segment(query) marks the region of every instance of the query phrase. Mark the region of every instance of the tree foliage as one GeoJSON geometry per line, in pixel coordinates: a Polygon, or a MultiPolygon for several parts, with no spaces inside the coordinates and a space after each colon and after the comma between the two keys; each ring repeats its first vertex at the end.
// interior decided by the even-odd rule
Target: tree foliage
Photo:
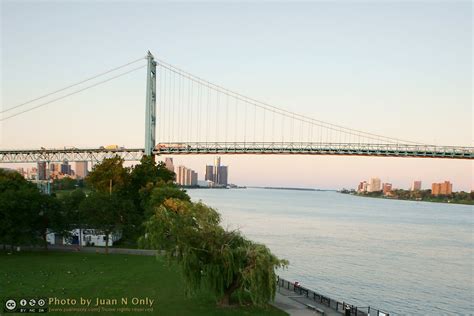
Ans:
{"type": "Polygon", "coordinates": [[[129,215],[133,213],[134,206],[132,201],[123,198],[116,193],[109,194],[102,192],[92,192],[88,197],[81,202],[80,207],[80,211],[84,220],[84,223],[88,228],[95,229],[103,233],[106,237],[106,253],[108,253],[108,249],[110,236],[113,232],[118,232],[126,226],[133,222],[129,215]]]}
{"type": "Polygon", "coordinates": [[[86,178],[86,182],[95,190],[101,192],[118,191],[122,191],[126,190],[129,186],[130,182],[130,177],[129,168],[124,167],[123,164],[124,160],[116,155],[115,157],[111,158],[107,158],[103,160],[100,164],[95,165],[91,171],[86,178]]]}
{"type": "Polygon", "coordinates": [[[63,210],[57,200],[53,197],[42,194],[35,185],[25,180],[21,175],[16,172],[3,170],[0,168],[0,243],[11,245],[37,244],[42,239],[46,246],[46,239],[47,229],[54,231],[64,231],[65,220],[63,210]]]}
{"type": "Polygon", "coordinates": [[[170,260],[176,260],[181,266],[188,288],[191,292],[205,286],[217,295],[222,305],[229,305],[232,294],[237,291],[240,300],[244,293],[248,293],[254,305],[264,304],[275,297],[276,279],[275,269],[285,267],[289,262],[276,258],[266,246],[248,240],[237,231],[224,230],[220,225],[220,217],[219,213],[203,204],[174,199],[167,199],[155,208],[155,213],[146,223],[146,235],[141,240],[142,246],[165,250],[170,260]]]}

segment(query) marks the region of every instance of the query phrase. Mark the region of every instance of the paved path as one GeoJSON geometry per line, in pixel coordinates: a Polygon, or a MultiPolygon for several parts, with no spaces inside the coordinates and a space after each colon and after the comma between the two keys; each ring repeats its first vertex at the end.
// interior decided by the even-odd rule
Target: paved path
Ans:
{"type": "Polygon", "coordinates": [[[324,315],[331,316],[339,316],[344,315],[336,311],[305,297],[281,287],[277,287],[277,292],[275,297],[275,301],[271,304],[276,307],[286,312],[292,316],[310,316],[321,315],[315,311],[308,308],[305,304],[309,304],[314,306],[324,311],[324,315]]]}

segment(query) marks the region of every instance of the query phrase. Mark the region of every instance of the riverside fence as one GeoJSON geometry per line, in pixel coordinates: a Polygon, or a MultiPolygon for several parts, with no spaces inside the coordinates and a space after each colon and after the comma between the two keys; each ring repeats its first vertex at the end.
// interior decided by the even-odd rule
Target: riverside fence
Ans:
{"type": "MultiPolygon", "coordinates": [[[[362,307],[353,305],[343,301],[341,302],[333,299],[325,295],[323,295],[317,292],[279,277],[278,278],[277,283],[280,288],[286,289],[300,295],[301,297],[327,307],[348,316],[387,316],[391,315],[388,312],[375,308],[368,306],[362,307]]],[[[303,302],[299,302],[307,305],[309,304],[303,302]]],[[[298,302],[298,298],[293,298],[296,299],[298,302]]]]}

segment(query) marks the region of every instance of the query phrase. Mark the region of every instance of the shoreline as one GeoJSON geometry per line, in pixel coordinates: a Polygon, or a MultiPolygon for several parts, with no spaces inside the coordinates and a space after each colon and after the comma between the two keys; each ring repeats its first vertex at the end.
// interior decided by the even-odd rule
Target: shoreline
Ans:
{"type": "Polygon", "coordinates": [[[336,192],[338,193],[348,195],[365,198],[373,198],[389,200],[407,201],[416,202],[438,203],[446,204],[465,205],[470,206],[474,205],[474,200],[470,203],[462,203],[454,201],[438,201],[410,199],[404,199],[393,197],[377,196],[365,195],[349,193],[345,193],[338,191],[336,192]]]}

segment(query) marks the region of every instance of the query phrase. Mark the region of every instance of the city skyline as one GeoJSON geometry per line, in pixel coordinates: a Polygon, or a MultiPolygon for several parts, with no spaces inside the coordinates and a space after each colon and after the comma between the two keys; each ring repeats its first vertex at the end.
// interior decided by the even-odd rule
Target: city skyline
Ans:
{"type": "MultiPolygon", "coordinates": [[[[370,132],[428,143],[472,146],[472,110],[471,81],[472,52],[471,5],[463,2],[430,4],[424,3],[361,4],[348,3],[262,4],[151,4],[155,11],[123,3],[112,6],[91,2],[68,4],[42,3],[38,4],[3,1],[2,6],[2,110],[141,55],[149,49],[161,58],[212,81],[275,105],[319,119],[370,132]],[[211,23],[205,25],[200,22],[204,17],[211,23]],[[172,36],[165,30],[174,29],[172,36]],[[127,14],[133,8],[135,15],[127,14]]],[[[104,144],[116,143],[129,147],[143,147],[144,89],[144,73],[138,72],[118,81],[50,105],[44,108],[0,123],[0,148],[98,147],[104,144]],[[73,119],[78,125],[71,128],[71,119],[61,115],[75,109],[73,119]],[[81,122],[87,122],[87,128],[80,128],[81,122]]],[[[234,170],[233,182],[238,184],[338,188],[348,186],[367,174],[388,177],[395,187],[409,187],[412,176],[430,183],[451,179],[458,190],[470,191],[473,187],[473,164],[468,161],[444,161],[428,159],[409,159],[301,156],[283,157],[229,156],[227,160],[234,170]]],[[[183,160],[183,164],[197,171],[207,158],[196,157],[183,160]]],[[[21,164],[5,166],[15,168],[21,164]]]]}

